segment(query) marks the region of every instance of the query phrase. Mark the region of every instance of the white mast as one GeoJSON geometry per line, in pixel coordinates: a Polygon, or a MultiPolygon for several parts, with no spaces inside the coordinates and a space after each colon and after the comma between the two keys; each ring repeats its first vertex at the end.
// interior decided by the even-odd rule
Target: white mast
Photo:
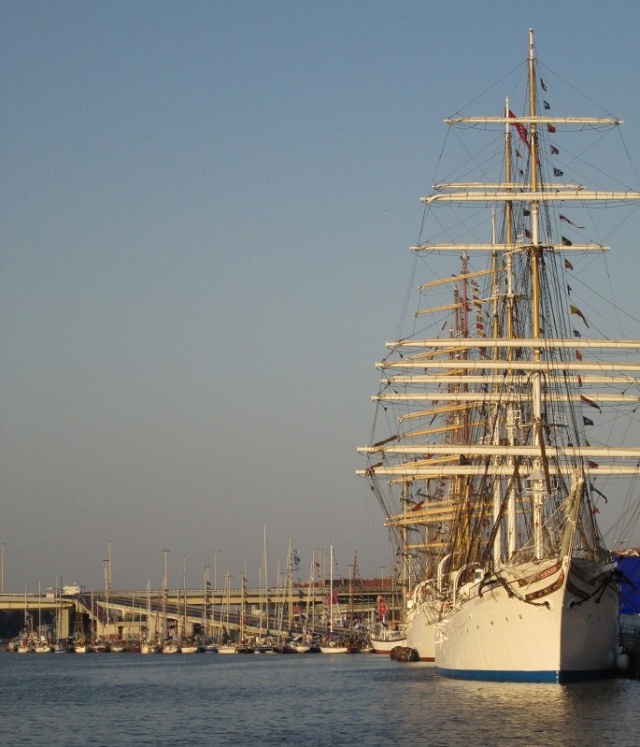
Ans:
{"type": "Polygon", "coordinates": [[[330,632],[333,633],[333,544],[330,544],[330,632]]]}

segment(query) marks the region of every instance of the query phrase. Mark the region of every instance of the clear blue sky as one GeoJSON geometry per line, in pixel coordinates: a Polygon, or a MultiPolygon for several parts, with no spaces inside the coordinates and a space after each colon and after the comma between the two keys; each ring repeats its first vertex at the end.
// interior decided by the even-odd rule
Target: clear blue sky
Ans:
{"type": "Polygon", "coordinates": [[[394,338],[412,264],[408,248],[418,237],[422,212],[418,197],[427,192],[445,131],[441,120],[524,61],[529,26],[535,27],[539,59],[628,123],[624,136],[637,160],[640,150],[640,98],[638,94],[640,3],[594,0],[417,2],[125,0],[1,0],[0,5],[1,206],[0,325],[0,541],[4,542],[5,591],[52,585],[56,578],[100,587],[108,541],[112,542],[114,587],[160,584],[164,548],[170,548],[170,577],[181,584],[185,556],[189,585],[201,584],[204,567],[217,549],[218,581],[228,567],[237,579],[246,560],[250,581],[257,583],[266,524],[272,577],[291,537],[306,575],[312,551],[334,544],[339,570],[345,574],[356,550],[362,575],[374,575],[390,563],[383,518],[365,483],[353,475],[361,463],[355,448],[368,441],[383,341],[394,338]]]}

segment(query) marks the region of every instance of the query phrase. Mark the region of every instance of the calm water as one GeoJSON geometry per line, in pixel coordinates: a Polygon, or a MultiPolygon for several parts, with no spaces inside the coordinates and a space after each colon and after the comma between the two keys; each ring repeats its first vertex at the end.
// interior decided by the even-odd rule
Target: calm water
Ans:
{"type": "Polygon", "coordinates": [[[85,656],[1,653],[0,658],[0,745],[15,747],[72,745],[116,747],[208,745],[242,747],[277,745],[316,747],[359,745],[366,747],[409,747],[525,745],[529,747],[634,747],[640,743],[640,681],[622,679],[568,686],[473,683],[440,679],[429,664],[400,664],[375,655],[341,656],[313,655],[265,656],[90,654],[85,656]]]}

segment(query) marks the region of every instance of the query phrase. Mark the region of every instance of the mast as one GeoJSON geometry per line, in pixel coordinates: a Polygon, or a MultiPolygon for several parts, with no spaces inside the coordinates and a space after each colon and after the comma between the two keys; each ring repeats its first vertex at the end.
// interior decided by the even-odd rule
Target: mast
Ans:
{"type": "Polygon", "coordinates": [[[61,620],[61,610],[60,587],[59,576],[56,575],[55,580],[55,634],[54,632],[56,644],[60,640],[61,620]]]}
{"type": "MultiPolygon", "coordinates": [[[[542,542],[542,511],[545,489],[550,487],[548,472],[545,479],[541,470],[547,466],[544,456],[543,417],[541,387],[541,372],[537,370],[532,373],[532,403],[534,423],[533,436],[535,445],[540,449],[540,456],[534,459],[532,471],[529,478],[533,503],[533,525],[535,557],[541,558],[543,553],[542,542]]],[[[541,337],[540,267],[542,259],[542,247],[539,234],[539,201],[534,199],[530,202],[532,245],[530,249],[531,275],[531,336],[535,341],[541,337]]],[[[530,156],[530,191],[534,194],[538,193],[540,181],[537,136],[537,123],[533,120],[537,115],[535,80],[535,58],[533,29],[529,29],[529,40],[528,72],[529,76],[529,112],[531,119],[529,140],[530,156]]],[[[539,346],[533,346],[533,361],[538,364],[541,359],[541,351],[539,346]]]]}
{"type": "MultiPolygon", "coordinates": [[[[408,546],[408,524],[403,524],[400,528],[401,545],[400,550],[400,580],[401,594],[402,616],[404,617],[409,590],[409,585],[410,581],[409,577],[408,546]]],[[[404,480],[402,488],[402,514],[406,515],[409,508],[409,481],[404,480]]]]}
{"type": "Polygon", "coordinates": [[[350,577],[350,587],[349,592],[350,606],[349,615],[350,625],[353,630],[353,626],[355,614],[354,593],[355,587],[355,583],[357,568],[357,551],[354,555],[354,560],[352,570],[350,577]]]}
{"type": "Polygon", "coordinates": [[[41,581],[38,584],[38,639],[42,639],[42,627],[41,614],[42,609],[41,586],[41,581]]]}
{"type": "MultiPolygon", "coordinates": [[[[149,578],[147,581],[147,643],[150,639],[151,611],[151,583],[149,578]]],[[[154,632],[153,639],[156,640],[157,638],[157,614],[154,619],[154,632]]]]}
{"type": "Polygon", "coordinates": [[[263,557],[265,600],[265,627],[266,635],[269,635],[269,588],[268,575],[267,552],[267,541],[266,524],[263,527],[263,557]]]}
{"type": "Polygon", "coordinates": [[[169,550],[167,549],[163,549],[164,562],[163,591],[162,611],[163,613],[163,626],[162,631],[163,637],[163,641],[167,639],[168,632],[167,617],[168,586],[168,556],[169,550]]]}
{"type": "Polygon", "coordinates": [[[333,544],[330,544],[330,632],[333,633],[333,544]]]}
{"type": "Polygon", "coordinates": [[[241,582],[241,606],[240,633],[240,640],[242,643],[245,639],[245,629],[246,607],[246,560],[245,562],[245,567],[242,573],[241,582]]]}
{"type": "Polygon", "coordinates": [[[183,619],[183,636],[186,637],[187,633],[187,612],[188,614],[187,605],[187,599],[186,576],[186,556],[183,556],[183,592],[184,596],[183,619]]]}
{"type": "Polygon", "coordinates": [[[203,600],[203,625],[205,641],[208,637],[208,596],[209,578],[208,574],[210,566],[206,564],[204,566],[203,600]]]}
{"type": "Polygon", "coordinates": [[[315,552],[313,550],[311,560],[309,578],[309,583],[307,592],[306,611],[306,626],[308,632],[309,626],[309,620],[311,620],[310,630],[312,634],[314,630],[315,605],[312,606],[312,593],[315,600],[316,577],[315,579],[315,552]],[[311,619],[310,616],[310,609],[311,611],[311,619]]]}
{"type": "Polygon", "coordinates": [[[288,603],[288,629],[291,630],[293,623],[293,566],[292,543],[291,537],[290,536],[288,547],[287,572],[288,603]]]}
{"type": "MultiPolygon", "coordinates": [[[[418,287],[428,302],[413,315],[431,332],[415,332],[387,343],[387,356],[376,365],[381,372],[380,389],[373,399],[386,413],[379,420],[393,422],[390,433],[382,430],[359,452],[368,456],[367,467],[357,473],[367,478],[406,557],[409,550],[422,552],[435,566],[448,553],[438,572],[446,587],[456,571],[462,583],[478,565],[485,571],[504,574],[516,564],[560,558],[559,550],[574,554],[574,531],[582,556],[602,557],[605,547],[593,516],[594,481],[612,476],[639,476],[640,447],[587,441],[584,427],[595,424],[582,415],[587,406],[609,411],[611,422],[639,407],[640,340],[597,339],[591,330],[584,337],[573,328],[574,301],[570,296],[567,251],[581,254],[609,251],[603,244],[585,240],[571,241],[560,234],[558,221],[572,222],[555,210],[640,200],[640,192],[590,188],[561,179],[563,172],[547,165],[546,155],[561,152],[545,136],[559,126],[599,130],[622,124],[616,117],[555,117],[540,91],[547,90],[539,77],[533,30],[529,30],[525,103],[517,110],[508,97],[499,116],[455,116],[445,121],[452,126],[480,125],[477,129],[499,133],[498,147],[489,154],[503,157],[497,174],[484,181],[440,182],[422,200],[425,206],[452,214],[451,228],[439,215],[436,238],[411,248],[432,258],[451,251],[460,255],[460,270],[451,276],[448,270],[418,287]],[[477,215],[491,210],[491,231],[479,242],[473,234],[486,230],[477,215]],[[455,224],[460,212],[452,208],[472,208],[455,224]],[[476,257],[487,264],[474,267],[476,257]]],[[[403,590],[409,585],[404,566],[400,573],[403,590]]]]}

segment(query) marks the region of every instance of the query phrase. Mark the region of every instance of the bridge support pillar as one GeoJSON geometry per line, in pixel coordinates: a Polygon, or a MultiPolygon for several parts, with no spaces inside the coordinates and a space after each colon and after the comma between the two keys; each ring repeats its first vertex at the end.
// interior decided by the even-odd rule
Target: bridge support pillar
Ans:
{"type": "Polygon", "coordinates": [[[66,607],[60,609],[58,613],[60,617],[58,625],[59,635],[62,638],[68,638],[71,636],[70,615],[70,608],[66,607]]]}

